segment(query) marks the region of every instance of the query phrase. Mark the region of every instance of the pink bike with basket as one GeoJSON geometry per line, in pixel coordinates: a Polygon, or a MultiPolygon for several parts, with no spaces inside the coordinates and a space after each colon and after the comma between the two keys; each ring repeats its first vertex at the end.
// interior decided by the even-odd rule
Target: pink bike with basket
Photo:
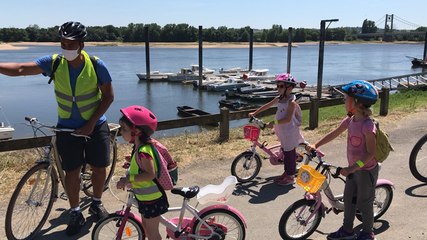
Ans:
{"type": "MultiPolygon", "coordinates": [[[[283,158],[284,155],[280,143],[267,148],[267,142],[260,142],[259,140],[260,132],[265,128],[266,124],[261,120],[255,117],[251,117],[248,125],[243,126],[244,138],[252,142],[251,148],[239,154],[233,161],[231,167],[231,174],[236,177],[239,182],[248,182],[252,180],[259,174],[262,164],[261,158],[266,159],[268,158],[272,165],[284,165],[283,158]],[[266,157],[262,156],[258,153],[257,148],[261,149],[267,156],[266,157]]],[[[304,156],[297,151],[297,157],[296,161],[301,162],[304,156]]],[[[301,143],[300,147],[305,147],[307,143],[301,143]]]]}

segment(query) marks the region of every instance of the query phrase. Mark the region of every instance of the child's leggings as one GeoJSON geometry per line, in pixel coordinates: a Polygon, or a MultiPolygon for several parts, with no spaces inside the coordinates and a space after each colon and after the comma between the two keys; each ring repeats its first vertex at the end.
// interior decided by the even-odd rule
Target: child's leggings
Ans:
{"type": "Polygon", "coordinates": [[[295,147],[293,150],[289,151],[283,151],[284,155],[284,169],[287,174],[287,175],[292,176],[295,174],[296,170],[296,156],[297,158],[295,147]]]}

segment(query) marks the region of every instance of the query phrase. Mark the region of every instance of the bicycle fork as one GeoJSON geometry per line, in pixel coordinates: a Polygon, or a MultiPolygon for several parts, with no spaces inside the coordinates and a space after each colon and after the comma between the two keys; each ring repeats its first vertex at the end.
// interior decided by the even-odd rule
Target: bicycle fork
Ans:
{"type": "MultiPolygon", "coordinates": [[[[30,193],[26,202],[28,205],[38,207],[42,206],[42,201],[48,190],[48,186],[52,172],[52,165],[49,165],[49,166],[46,171],[38,171],[37,173],[37,177],[34,179],[30,179],[28,183],[29,185],[33,185],[30,193]],[[43,184],[42,188],[43,188],[42,194],[37,197],[40,199],[33,199],[35,191],[37,190],[40,184],[43,184]],[[42,183],[43,178],[42,174],[46,173],[44,174],[46,174],[44,183],[42,183]]],[[[57,197],[56,195],[55,198],[57,197]]]]}

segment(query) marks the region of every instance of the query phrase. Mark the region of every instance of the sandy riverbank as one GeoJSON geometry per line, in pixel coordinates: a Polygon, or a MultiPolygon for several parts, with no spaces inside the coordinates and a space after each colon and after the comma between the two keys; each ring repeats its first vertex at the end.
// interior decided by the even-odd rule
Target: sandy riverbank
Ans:
{"type": "MultiPolygon", "coordinates": [[[[59,42],[16,42],[12,43],[0,43],[0,50],[13,50],[26,49],[30,46],[59,46],[59,42]]],[[[150,42],[150,47],[155,48],[198,48],[198,42],[150,42]]],[[[249,48],[249,43],[247,42],[203,42],[203,48],[249,48]]],[[[324,43],[328,45],[335,44],[400,44],[419,43],[417,42],[412,42],[402,41],[396,42],[368,41],[369,42],[363,41],[344,42],[338,41],[329,41],[329,42],[324,43]]],[[[144,42],[131,43],[115,42],[86,42],[85,45],[88,46],[145,46],[144,42]]],[[[252,47],[256,48],[286,47],[288,47],[288,43],[254,42],[252,47]]],[[[296,47],[304,45],[318,45],[318,42],[299,42],[297,43],[292,43],[292,46],[296,47]]]]}

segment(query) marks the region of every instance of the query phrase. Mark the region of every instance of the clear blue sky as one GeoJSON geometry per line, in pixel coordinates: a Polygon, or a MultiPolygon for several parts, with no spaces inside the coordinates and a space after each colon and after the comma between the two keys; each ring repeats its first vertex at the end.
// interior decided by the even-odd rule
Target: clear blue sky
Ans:
{"type": "Polygon", "coordinates": [[[338,23],[334,23],[329,27],[360,27],[365,19],[376,21],[380,27],[384,27],[384,15],[393,13],[396,17],[394,23],[396,29],[413,29],[419,26],[427,26],[427,0],[336,0],[308,0],[304,1],[270,0],[144,0],[72,0],[68,1],[58,0],[5,0],[1,2],[0,19],[0,28],[7,27],[25,28],[30,25],[36,24],[43,28],[58,25],[70,20],[79,21],[88,26],[102,26],[110,24],[116,26],[126,26],[130,23],[156,23],[161,26],[170,23],[187,23],[196,27],[202,24],[203,28],[225,26],[232,28],[237,28],[248,26],[256,29],[269,28],[274,24],[279,24],[286,28],[290,27],[299,28],[319,28],[321,19],[339,19],[338,23]],[[399,21],[397,17],[415,25],[411,26],[399,21]]]}

